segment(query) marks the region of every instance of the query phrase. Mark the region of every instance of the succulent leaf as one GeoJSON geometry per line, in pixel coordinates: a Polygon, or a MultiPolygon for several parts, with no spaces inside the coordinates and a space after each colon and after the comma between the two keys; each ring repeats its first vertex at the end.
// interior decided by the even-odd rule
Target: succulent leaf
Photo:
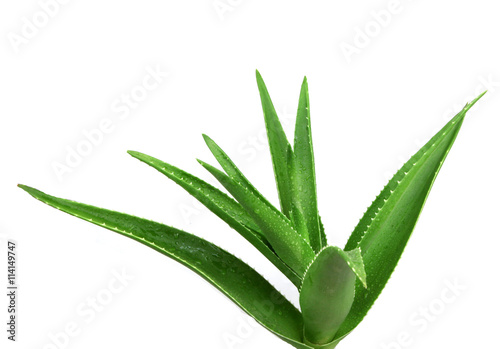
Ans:
{"type": "Polygon", "coordinates": [[[322,224],[321,216],[318,216],[319,222],[320,231],[320,235],[322,243],[322,246],[328,246],[327,239],[325,232],[323,222],[322,224]]]}
{"type": "MultiPolygon", "coordinates": [[[[180,230],[155,222],[129,215],[76,202],[51,196],[31,187],[18,185],[23,189],[37,199],[62,211],[135,240],[161,253],[186,266],[217,288],[243,310],[268,330],[290,343],[299,345],[302,340],[302,321],[300,312],[265,279],[253,269],[236,257],[215,245],[205,240],[180,230]]],[[[298,348],[308,348],[302,346],[298,348]]]]}
{"type": "Polygon", "coordinates": [[[317,201],[316,180],[313,150],[311,131],[310,111],[307,79],[304,78],[301,89],[297,114],[295,129],[294,146],[293,150],[295,163],[293,176],[297,179],[291,182],[294,187],[293,194],[295,198],[294,202],[298,202],[306,223],[310,244],[316,253],[320,251],[325,246],[322,241],[319,222],[319,217],[317,201]]]}
{"type": "Polygon", "coordinates": [[[290,217],[294,227],[301,236],[311,245],[309,237],[309,233],[307,223],[301,203],[299,197],[299,192],[301,184],[300,179],[296,172],[296,157],[290,145],[287,150],[287,160],[291,194],[291,201],[292,212],[290,213],[290,217]]]}
{"type": "Polygon", "coordinates": [[[239,203],[229,196],[211,185],[195,176],[188,173],[174,166],[148,155],[134,151],[128,151],[128,154],[156,169],[180,186],[218,216],[225,221],[230,218],[240,224],[258,233],[262,234],[260,229],[253,219],[244,209],[239,203]]]}
{"type": "Polygon", "coordinates": [[[365,213],[346,244],[345,250],[351,250],[360,246],[362,252],[369,288],[366,289],[357,281],[355,298],[351,311],[339,331],[337,338],[344,336],[354,329],[362,320],[381,292],[395,268],[410,236],[436,177],[460,129],[466,113],[484,94],[484,93],[468,104],[453,118],[414,155],[403,166],[393,177],[365,213]]]}
{"type": "Polygon", "coordinates": [[[289,144],[270,97],[266,86],[259,72],[256,72],[257,83],[260,95],[264,116],[267,134],[272,161],[279,198],[282,212],[289,218],[292,211],[292,205],[291,190],[289,186],[288,164],[286,163],[287,157],[287,151],[289,144]]]}
{"type": "Polygon", "coordinates": [[[268,201],[251,183],[243,174],[224,151],[207,135],[203,135],[205,141],[210,150],[214,156],[228,176],[238,182],[242,186],[259,198],[262,201],[266,202],[267,205],[271,205],[268,201]]]}
{"type": "Polygon", "coordinates": [[[160,172],[179,185],[239,233],[256,248],[282,272],[299,288],[302,275],[300,277],[278,257],[258,226],[253,219],[244,209],[240,204],[218,189],[198,178],[178,168],[148,155],[133,151],[127,151],[130,155],[158,170],[160,172]]]}
{"type": "Polygon", "coordinates": [[[320,251],[306,272],[300,292],[300,304],[303,316],[305,337],[308,343],[318,345],[330,343],[351,309],[354,298],[356,277],[360,278],[366,285],[366,276],[363,266],[363,262],[359,248],[348,253],[337,247],[329,246],[320,251]]]}
{"type": "Polygon", "coordinates": [[[262,200],[250,190],[225,174],[212,166],[199,160],[200,164],[208,170],[233,196],[247,211],[254,219],[260,227],[269,242],[279,257],[299,275],[303,275],[307,267],[314,257],[314,252],[307,242],[297,232],[292,225],[291,221],[278,210],[267,202],[262,200]]]}

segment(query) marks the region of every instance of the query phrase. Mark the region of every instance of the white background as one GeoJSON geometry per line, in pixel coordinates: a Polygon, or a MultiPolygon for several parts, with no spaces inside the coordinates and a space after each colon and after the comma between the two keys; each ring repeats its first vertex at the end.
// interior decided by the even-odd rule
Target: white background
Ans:
{"type": "MultiPolygon", "coordinates": [[[[32,186],[48,193],[160,221],[189,231],[216,243],[247,261],[296,303],[298,296],[289,283],[246,242],[211,213],[194,205],[188,194],[160,174],[126,154],[129,149],[144,152],[192,172],[213,183],[194,158],[214,163],[200,135],[206,132],[220,144],[261,191],[277,205],[272,168],[266,144],[260,141],[264,127],[254,71],[260,69],[289,136],[293,131],[293,119],[303,75],[309,82],[320,210],[330,243],[342,247],[363,212],[393,173],[467,101],[487,88],[490,92],[470,111],[460,134],[438,178],[405,253],[384,292],[361,325],[338,348],[498,348],[498,288],[499,198],[500,56],[498,8],[493,1],[295,1],[68,1],[47,7],[48,0],[3,1],[0,6],[1,40],[0,93],[2,170],[0,183],[1,285],[6,281],[5,238],[18,241],[19,339],[15,346],[8,342],[2,325],[0,348],[56,348],[49,335],[61,336],[66,326],[75,322],[79,332],[60,348],[285,348],[289,346],[262,328],[248,328],[249,318],[214,288],[186,268],[136,242],[45,206],[16,187],[17,182],[32,186]],[[84,133],[98,128],[107,119],[112,130],[59,179],[53,164],[66,164],[66,156],[85,141],[84,133]],[[90,322],[76,311],[86,309],[88,298],[105,294],[109,282],[122,270],[133,277],[90,322]],[[151,69],[169,73],[133,108],[124,106],[121,96],[139,92],[151,69]],[[466,288],[441,310],[440,296],[454,280],[466,288]],[[422,320],[419,310],[430,306],[440,311],[432,320],[422,320]],[[395,341],[405,332],[410,336],[396,346],[395,341]],[[228,346],[228,337],[237,343],[228,346]],[[342,51],[349,46],[351,55],[342,51]]],[[[6,297],[1,296],[0,323],[7,322],[6,297]]]]}

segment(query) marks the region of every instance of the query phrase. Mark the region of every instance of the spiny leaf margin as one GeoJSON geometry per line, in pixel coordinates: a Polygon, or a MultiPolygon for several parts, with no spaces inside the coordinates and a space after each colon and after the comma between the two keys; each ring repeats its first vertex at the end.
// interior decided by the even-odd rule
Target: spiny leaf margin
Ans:
{"type": "Polygon", "coordinates": [[[259,227],[243,208],[240,204],[221,191],[197,177],[153,157],[136,151],[127,151],[130,155],[154,168],[182,187],[189,193],[240,234],[256,248],[269,260],[285,275],[286,275],[295,286],[299,288],[301,281],[301,276],[297,275],[291,268],[278,257],[272,247],[262,233],[259,227]]]}
{"type": "Polygon", "coordinates": [[[362,252],[368,279],[369,289],[364,289],[357,281],[355,299],[351,311],[340,329],[336,338],[340,340],[353,330],[362,320],[380,294],[397,264],[416,223],[437,175],[457,136],[467,111],[487,92],[484,92],[475,99],[453,118],[414,155],[402,167],[393,177],[368,209],[361,219],[347,243],[344,249],[348,251],[359,246],[362,252]],[[413,212],[402,212],[402,217],[393,216],[402,209],[400,200],[408,189],[420,191],[420,194],[407,198],[407,204],[415,206],[413,212]],[[382,230],[383,223],[379,223],[375,229],[372,224],[385,214],[394,217],[393,221],[390,229],[382,230]],[[402,235],[398,233],[394,234],[402,223],[405,230],[402,235]],[[425,165],[432,166],[425,173],[420,172],[425,165]],[[423,182],[421,186],[410,185],[417,182],[416,178],[423,182]],[[439,158],[430,160],[432,155],[438,156],[439,158]],[[440,153],[436,153],[442,144],[443,146],[440,153]],[[393,203],[393,207],[389,206],[388,202],[393,203]],[[404,219],[409,219],[406,225],[404,219]],[[421,177],[416,177],[419,173],[421,177]]]}

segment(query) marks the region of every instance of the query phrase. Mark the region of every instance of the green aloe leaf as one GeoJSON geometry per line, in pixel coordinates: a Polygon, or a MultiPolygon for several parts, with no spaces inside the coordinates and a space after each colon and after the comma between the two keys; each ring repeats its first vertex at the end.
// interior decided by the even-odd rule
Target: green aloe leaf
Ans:
{"type": "Polygon", "coordinates": [[[320,251],[324,246],[321,236],[317,201],[316,180],[313,150],[311,131],[310,110],[307,79],[305,77],[301,88],[295,128],[294,146],[293,151],[295,155],[295,162],[293,175],[296,179],[291,182],[294,187],[293,194],[295,197],[295,202],[297,202],[304,217],[309,237],[310,244],[316,253],[320,251]]]}
{"type": "Polygon", "coordinates": [[[256,248],[282,272],[299,288],[302,279],[278,257],[267,240],[262,233],[260,228],[240,204],[218,189],[198,178],[176,167],[150,156],[139,152],[131,151],[127,151],[130,155],[158,170],[160,172],[179,185],[239,233],[256,248]]]}
{"type": "Polygon", "coordinates": [[[251,183],[243,174],[225,152],[207,135],[203,134],[203,137],[209,149],[228,176],[238,182],[242,186],[251,192],[256,196],[262,201],[266,202],[266,204],[271,205],[268,201],[251,183]]]}
{"type": "Polygon", "coordinates": [[[267,134],[272,161],[279,198],[282,212],[289,218],[292,211],[292,204],[291,189],[289,184],[289,180],[287,158],[287,151],[289,144],[270,97],[266,86],[259,72],[256,70],[257,83],[260,95],[264,116],[267,134]]]}
{"type": "Polygon", "coordinates": [[[314,252],[307,242],[297,232],[292,225],[290,220],[286,217],[278,210],[267,202],[262,200],[250,190],[214,167],[200,160],[198,160],[202,166],[206,168],[234,197],[247,211],[254,219],[261,228],[264,234],[279,257],[299,275],[303,275],[307,267],[314,257],[314,252]]]}
{"type": "Polygon", "coordinates": [[[354,299],[356,276],[360,279],[362,283],[366,286],[366,276],[361,255],[359,249],[347,252],[337,247],[329,246],[319,252],[305,274],[300,293],[300,303],[304,321],[305,331],[305,339],[310,343],[315,345],[328,344],[333,340],[336,333],[350,311],[354,299]]]}
{"type": "Polygon", "coordinates": [[[289,145],[287,152],[287,160],[292,202],[291,205],[292,211],[290,214],[290,218],[292,222],[294,227],[301,236],[311,245],[309,238],[309,234],[307,224],[303,210],[300,202],[299,197],[298,191],[300,190],[300,185],[301,185],[299,176],[297,176],[296,171],[296,162],[295,155],[292,149],[289,145]]]}
{"type": "Polygon", "coordinates": [[[189,268],[217,288],[243,310],[271,332],[298,348],[308,348],[301,344],[303,326],[300,312],[267,281],[253,269],[239,259],[215,245],[205,240],[180,230],[155,222],[129,215],[51,196],[31,187],[18,185],[23,189],[37,199],[62,211],[135,240],[173,259],[189,268]]]}
{"type": "Polygon", "coordinates": [[[323,223],[322,224],[321,216],[319,216],[318,219],[319,219],[320,235],[323,247],[328,245],[323,223]]]}
{"type": "Polygon", "coordinates": [[[179,185],[213,212],[219,217],[225,221],[230,218],[240,224],[254,231],[261,233],[260,228],[251,217],[243,208],[240,204],[223,192],[202,180],[174,166],[157,159],[151,156],[135,151],[127,151],[130,155],[156,169],[160,172],[179,185]]]}
{"type": "Polygon", "coordinates": [[[410,159],[393,177],[365,213],[346,244],[345,250],[351,250],[359,247],[362,252],[369,288],[365,290],[360,283],[356,283],[356,295],[351,311],[339,331],[337,339],[347,334],[359,324],[373,304],[386,284],[396,265],[413,230],[434,181],[460,129],[466,113],[484,94],[484,93],[468,104],[414,155],[410,159]]]}

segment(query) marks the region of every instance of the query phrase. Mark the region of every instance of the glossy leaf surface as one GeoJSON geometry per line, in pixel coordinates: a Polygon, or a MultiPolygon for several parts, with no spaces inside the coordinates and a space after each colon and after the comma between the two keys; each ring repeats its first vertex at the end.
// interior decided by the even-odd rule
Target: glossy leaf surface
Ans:
{"type": "Polygon", "coordinates": [[[243,187],[247,190],[251,192],[260,200],[266,203],[266,205],[271,206],[267,199],[257,190],[238,168],[224,151],[207,135],[203,135],[205,141],[210,150],[214,156],[228,176],[237,182],[243,187]]]}
{"type": "Polygon", "coordinates": [[[259,226],[255,223],[253,219],[243,208],[240,204],[218,189],[198,178],[169,164],[150,156],[138,152],[128,151],[129,154],[154,168],[178,184],[239,233],[256,248],[282,272],[293,282],[295,286],[299,287],[301,282],[301,278],[277,256],[269,243],[262,233],[259,226]]]}
{"type": "Polygon", "coordinates": [[[293,227],[290,221],[278,210],[267,202],[262,200],[247,188],[212,166],[206,163],[199,161],[236,199],[247,211],[254,219],[260,227],[273,248],[281,259],[295,271],[299,275],[303,275],[307,267],[314,257],[314,253],[307,241],[302,238],[293,227]]]}
{"type": "Polygon", "coordinates": [[[293,149],[295,162],[293,176],[295,179],[291,182],[294,187],[293,193],[303,215],[307,227],[308,239],[313,250],[317,253],[324,247],[321,236],[317,201],[316,180],[313,150],[311,130],[310,111],[307,79],[304,78],[300,93],[295,129],[294,145],[293,149]]]}
{"type": "Polygon", "coordinates": [[[352,309],[339,331],[339,336],[344,336],[358,325],[371,307],[383,289],[397,264],[412,232],[434,181],[460,129],[466,113],[482,96],[481,94],[451,120],[414,155],[410,159],[393,177],[368,209],[358,224],[346,245],[345,250],[349,250],[359,247],[362,252],[369,288],[365,289],[358,281],[356,287],[356,294],[352,309]]]}
{"type": "Polygon", "coordinates": [[[337,247],[329,246],[320,251],[306,272],[300,292],[300,302],[305,328],[305,337],[309,342],[317,344],[326,344],[331,342],[350,310],[354,299],[356,277],[360,278],[361,282],[366,284],[366,276],[360,251],[356,249],[347,253],[337,247]]]}
{"type": "Polygon", "coordinates": [[[234,256],[210,242],[180,230],[155,222],[129,215],[51,196],[31,187],[20,185],[20,187],[39,200],[62,211],[135,240],[171,258],[184,265],[202,277],[222,292],[248,314],[253,317],[262,325],[272,332],[291,343],[300,343],[302,339],[302,321],[300,312],[266,280],[252,268],[234,256]]]}
{"type": "Polygon", "coordinates": [[[266,86],[259,72],[256,72],[257,83],[260,95],[264,116],[267,134],[272,160],[276,183],[282,212],[289,218],[292,211],[292,204],[291,191],[289,181],[287,158],[287,151],[289,144],[270,97],[266,86]]]}

